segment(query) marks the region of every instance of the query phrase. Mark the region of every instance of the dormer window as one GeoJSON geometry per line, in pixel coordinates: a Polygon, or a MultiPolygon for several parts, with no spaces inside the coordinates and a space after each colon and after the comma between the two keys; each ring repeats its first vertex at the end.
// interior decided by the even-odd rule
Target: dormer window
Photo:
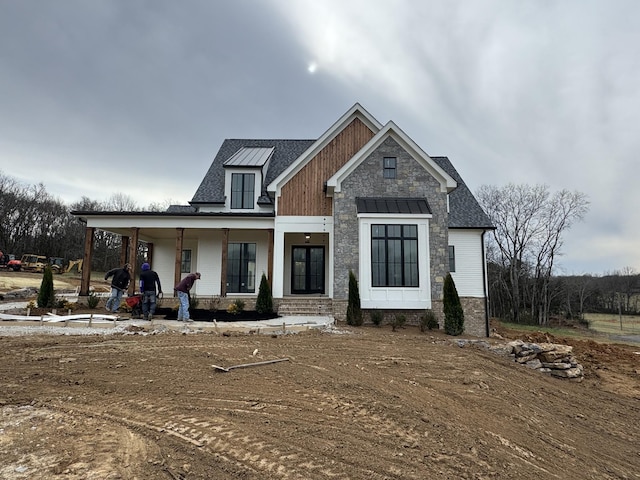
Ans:
{"type": "Polygon", "coordinates": [[[397,158],[395,157],[383,157],[383,175],[385,179],[396,179],[396,174],[397,158]]]}
{"type": "Polygon", "coordinates": [[[232,173],[231,192],[231,209],[253,209],[255,198],[254,194],[255,184],[255,173],[232,173]]]}

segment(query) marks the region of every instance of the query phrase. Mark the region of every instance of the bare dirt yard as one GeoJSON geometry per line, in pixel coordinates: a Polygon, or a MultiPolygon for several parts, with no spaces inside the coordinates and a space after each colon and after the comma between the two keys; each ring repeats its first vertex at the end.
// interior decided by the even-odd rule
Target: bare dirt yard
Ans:
{"type": "MultiPolygon", "coordinates": [[[[522,340],[570,343],[586,374],[581,383],[549,377],[478,346],[458,346],[453,338],[438,332],[421,333],[415,326],[392,332],[390,327],[350,328],[340,325],[333,331],[284,335],[147,333],[85,336],[0,336],[0,479],[358,479],[639,479],[640,467],[640,346],[614,345],[534,334],[522,340]],[[217,373],[212,365],[228,366],[284,358],[288,361],[217,373]]],[[[512,338],[513,333],[496,326],[497,333],[512,338]]],[[[492,337],[490,343],[505,342],[492,337]]]]}

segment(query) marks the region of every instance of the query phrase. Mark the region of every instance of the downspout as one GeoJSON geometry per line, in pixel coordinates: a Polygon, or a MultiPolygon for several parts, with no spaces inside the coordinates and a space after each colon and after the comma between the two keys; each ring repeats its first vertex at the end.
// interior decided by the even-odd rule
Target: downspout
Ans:
{"type": "Polygon", "coordinates": [[[483,230],[481,237],[481,250],[482,260],[483,270],[482,268],[483,276],[484,305],[485,309],[485,331],[486,337],[490,336],[489,316],[488,311],[488,297],[487,274],[487,268],[485,246],[485,241],[484,237],[487,231],[488,230],[483,230]]]}

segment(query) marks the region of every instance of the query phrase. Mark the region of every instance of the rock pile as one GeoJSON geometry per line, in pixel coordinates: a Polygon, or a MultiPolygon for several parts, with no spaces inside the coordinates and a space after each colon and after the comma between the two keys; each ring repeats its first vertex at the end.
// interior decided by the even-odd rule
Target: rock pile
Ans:
{"type": "Polygon", "coordinates": [[[30,298],[38,294],[38,289],[33,287],[28,287],[15,290],[11,291],[0,295],[0,300],[10,300],[25,299],[30,298]]]}
{"type": "Polygon", "coordinates": [[[457,344],[461,347],[470,343],[487,348],[491,351],[498,354],[512,357],[518,363],[539,371],[560,378],[569,379],[575,381],[582,381],[584,377],[584,371],[583,367],[572,354],[573,346],[549,343],[530,343],[517,340],[502,344],[492,345],[485,341],[458,340],[457,344]]]}

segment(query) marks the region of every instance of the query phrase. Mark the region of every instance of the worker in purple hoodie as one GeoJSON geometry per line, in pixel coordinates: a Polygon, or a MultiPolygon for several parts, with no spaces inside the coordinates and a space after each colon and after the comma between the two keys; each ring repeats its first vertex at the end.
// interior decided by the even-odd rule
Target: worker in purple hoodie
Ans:
{"type": "Polygon", "coordinates": [[[179,282],[174,288],[177,293],[180,304],[179,306],[177,318],[178,321],[192,322],[189,316],[189,309],[190,291],[196,280],[201,279],[201,274],[197,272],[188,275],[179,282]]]}

